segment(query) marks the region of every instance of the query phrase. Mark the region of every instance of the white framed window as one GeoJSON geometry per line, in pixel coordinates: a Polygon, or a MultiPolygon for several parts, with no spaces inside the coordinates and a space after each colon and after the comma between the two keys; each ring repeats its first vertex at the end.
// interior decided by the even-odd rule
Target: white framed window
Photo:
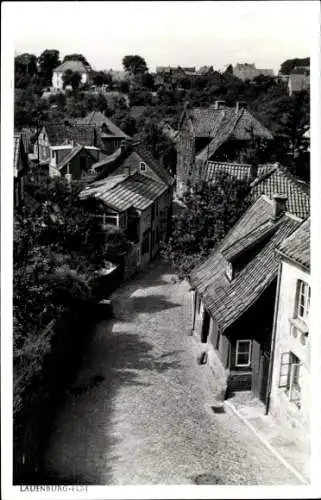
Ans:
{"type": "Polygon", "coordinates": [[[146,171],[146,163],[142,162],[140,162],[140,170],[142,171],[146,171]]]}
{"type": "Polygon", "coordinates": [[[288,352],[282,353],[280,366],[279,387],[284,389],[289,398],[289,400],[295,403],[299,406],[300,405],[301,393],[300,377],[301,373],[301,361],[292,351],[288,352]]]}
{"type": "Polygon", "coordinates": [[[297,289],[297,307],[296,314],[298,318],[306,323],[308,322],[310,303],[311,288],[307,283],[301,280],[298,280],[297,289]]]}
{"type": "Polygon", "coordinates": [[[229,281],[232,281],[233,277],[233,267],[231,262],[227,262],[226,270],[226,274],[229,281]]]}
{"type": "Polygon", "coordinates": [[[251,364],[251,356],[252,340],[237,340],[236,343],[236,347],[235,366],[238,367],[249,367],[251,364]]]}

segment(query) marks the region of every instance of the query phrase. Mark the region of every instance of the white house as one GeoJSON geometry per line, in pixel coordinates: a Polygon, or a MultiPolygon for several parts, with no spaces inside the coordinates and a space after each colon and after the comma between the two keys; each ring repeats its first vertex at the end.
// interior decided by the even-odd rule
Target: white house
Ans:
{"type": "Polygon", "coordinates": [[[72,61],[66,61],[54,69],[52,79],[52,87],[56,90],[63,90],[63,75],[67,70],[71,70],[71,71],[80,73],[81,77],[81,83],[82,85],[89,82],[90,74],[90,67],[86,66],[80,61],[76,61],[70,60],[72,61]]]}
{"type": "Polygon", "coordinates": [[[279,271],[273,334],[273,341],[274,346],[272,352],[273,361],[271,373],[270,391],[267,410],[275,417],[285,425],[297,429],[298,433],[309,432],[310,394],[310,343],[309,320],[310,298],[311,293],[310,282],[310,219],[308,219],[290,236],[283,241],[277,251],[281,259],[279,271]]]}

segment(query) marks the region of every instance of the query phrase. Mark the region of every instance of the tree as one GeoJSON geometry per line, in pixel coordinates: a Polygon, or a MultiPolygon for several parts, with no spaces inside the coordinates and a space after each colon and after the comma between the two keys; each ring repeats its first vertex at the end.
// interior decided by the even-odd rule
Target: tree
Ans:
{"type": "Polygon", "coordinates": [[[112,78],[110,74],[103,71],[96,71],[98,72],[94,72],[92,78],[93,84],[97,86],[102,86],[103,84],[110,85],[112,84],[112,78]]]}
{"type": "Polygon", "coordinates": [[[31,81],[33,76],[37,75],[38,71],[37,62],[37,58],[34,54],[25,53],[15,57],[15,88],[20,88],[24,89],[29,85],[31,81]]]}
{"type": "Polygon", "coordinates": [[[65,87],[70,85],[74,91],[75,90],[78,89],[80,85],[81,81],[81,75],[79,72],[70,70],[69,69],[64,72],[64,73],[62,77],[63,82],[63,86],[65,89],[65,87]]]}
{"type": "Polygon", "coordinates": [[[124,69],[135,76],[147,72],[148,70],[145,59],[138,55],[127,55],[123,58],[122,62],[124,69]]]}
{"type": "Polygon", "coordinates": [[[174,217],[172,237],[164,244],[161,253],[164,260],[172,265],[173,269],[181,279],[188,276],[194,267],[207,258],[214,246],[222,240],[228,231],[250,205],[249,186],[247,182],[238,180],[226,174],[221,174],[213,185],[202,183],[193,195],[186,194],[184,200],[186,208],[174,217]]]}
{"type": "Polygon", "coordinates": [[[41,53],[38,59],[39,71],[40,77],[42,78],[44,86],[51,85],[53,70],[60,64],[59,51],[54,49],[47,49],[41,53]]]}
{"type": "Polygon", "coordinates": [[[69,54],[64,57],[63,62],[70,61],[80,61],[86,66],[90,66],[86,58],[81,54],[69,54]]]}
{"type": "Polygon", "coordinates": [[[308,57],[306,58],[299,58],[289,59],[285,61],[281,64],[280,70],[280,74],[285,75],[289,75],[296,66],[310,66],[310,58],[308,57]]]}
{"type": "Polygon", "coordinates": [[[142,86],[150,90],[153,90],[154,88],[154,80],[153,76],[149,73],[145,73],[142,78],[142,86]]]}

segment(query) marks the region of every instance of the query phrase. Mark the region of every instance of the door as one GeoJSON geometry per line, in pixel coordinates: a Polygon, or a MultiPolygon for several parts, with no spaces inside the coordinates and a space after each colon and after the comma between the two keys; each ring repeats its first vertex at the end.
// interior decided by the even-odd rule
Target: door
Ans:
{"type": "Polygon", "coordinates": [[[260,398],[261,389],[260,378],[260,372],[261,352],[261,348],[260,344],[257,340],[253,339],[252,346],[252,358],[251,362],[252,370],[252,391],[255,396],[255,397],[260,398]]]}
{"type": "Polygon", "coordinates": [[[253,339],[252,352],[252,391],[255,397],[256,397],[265,403],[266,401],[267,384],[268,380],[269,367],[270,359],[270,355],[262,350],[260,343],[253,339]]]}
{"type": "Polygon", "coordinates": [[[204,308],[202,326],[201,337],[201,341],[202,343],[206,343],[208,338],[210,321],[210,316],[207,310],[205,309],[204,308]]]}

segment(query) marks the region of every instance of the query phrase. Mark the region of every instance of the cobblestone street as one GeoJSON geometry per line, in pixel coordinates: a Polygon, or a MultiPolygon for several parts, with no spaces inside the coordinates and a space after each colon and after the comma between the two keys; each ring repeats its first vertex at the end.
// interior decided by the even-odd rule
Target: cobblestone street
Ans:
{"type": "Polygon", "coordinates": [[[215,382],[209,378],[206,365],[198,365],[192,338],[188,335],[191,325],[188,304],[188,284],[174,282],[166,267],[159,261],[155,261],[147,271],[123,286],[113,294],[115,320],[102,322],[97,326],[77,379],[69,392],[66,403],[57,417],[46,457],[47,473],[67,480],[90,484],[194,484],[199,482],[232,485],[263,485],[300,484],[297,480],[230,410],[215,414],[211,408],[215,403],[215,382]]]}

